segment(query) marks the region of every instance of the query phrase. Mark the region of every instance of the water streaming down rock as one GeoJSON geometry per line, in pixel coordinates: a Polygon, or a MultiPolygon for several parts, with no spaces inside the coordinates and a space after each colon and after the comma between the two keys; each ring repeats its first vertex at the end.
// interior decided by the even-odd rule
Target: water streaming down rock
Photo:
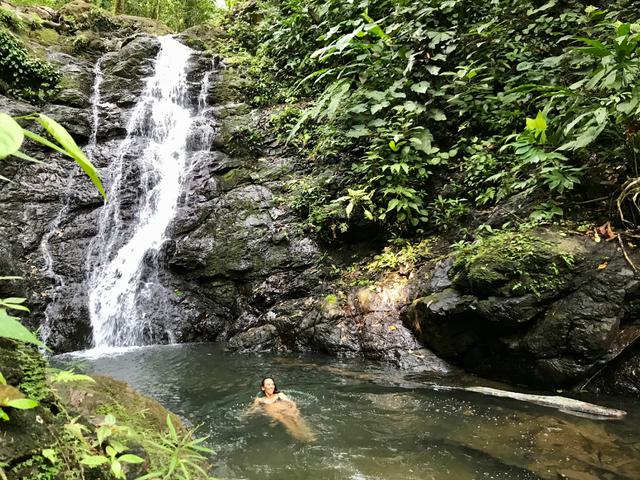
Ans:
{"type": "Polygon", "coordinates": [[[154,74],[147,79],[145,88],[129,120],[126,137],[122,142],[110,169],[110,176],[107,180],[109,201],[101,215],[98,234],[92,243],[89,258],[89,307],[95,347],[127,346],[171,340],[170,330],[159,332],[155,323],[158,313],[169,311],[162,308],[162,302],[170,292],[163,286],[158,274],[161,261],[159,253],[163,244],[167,239],[167,229],[174,218],[188,167],[187,145],[200,109],[193,113],[190,106],[187,76],[191,50],[171,37],[162,37],[154,74]],[[133,215],[124,197],[134,195],[133,215]]]}
{"type": "Polygon", "coordinates": [[[92,120],[92,130],[87,148],[89,156],[92,157],[96,148],[97,140],[97,135],[99,123],[99,115],[101,103],[101,92],[100,88],[103,80],[103,74],[101,66],[104,57],[97,60],[94,69],[94,84],[91,98],[92,120]]]}
{"type": "MultiPolygon", "coordinates": [[[[48,230],[43,236],[39,246],[41,252],[44,260],[44,275],[51,280],[53,285],[51,291],[48,293],[49,301],[44,311],[44,321],[40,333],[40,339],[46,346],[51,332],[51,326],[50,311],[59,299],[61,290],[65,287],[65,282],[64,277],[57,272],[55,268],[54,260],[49,243],[54,236],[60,234],[60,227],[63,220],[67,214],[69,209],[69,204],[67,200],[56,217],[51,223],[48,230]]],[[[68,194],[63,195],[68,199],[68,194]]]]}

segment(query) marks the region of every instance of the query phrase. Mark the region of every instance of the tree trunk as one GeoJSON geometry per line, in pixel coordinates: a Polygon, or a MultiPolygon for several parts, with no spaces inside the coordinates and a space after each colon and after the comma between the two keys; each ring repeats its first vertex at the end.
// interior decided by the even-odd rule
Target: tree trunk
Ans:
{"type": "Polygon", "coordinates": [[[126,13],[126,0],[115,0],[114,5],[114,13],[117,14],[122,14],[126,13]]]}
{"type": "Polygon", "coordinates": [[[185,28],[189,28],[197,23],[198,1],[196,0],[185,0],[184,7],[184,11],[183,22],[185,28]]]}
{"type": "Polygon", "coordinates": [[[161,0],[156,0],[153,8],[152,17],[157,20],[159,19],[160,15],[160,6],[161,0]]]}

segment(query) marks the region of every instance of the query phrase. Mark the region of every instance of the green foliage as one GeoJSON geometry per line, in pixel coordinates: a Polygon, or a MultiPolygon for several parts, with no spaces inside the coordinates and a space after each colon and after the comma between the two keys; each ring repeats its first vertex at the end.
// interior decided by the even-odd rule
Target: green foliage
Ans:
{"type": "Polygon", "coordinates": [[[36,57],[29,53],[17,37],[4,28],[0,27],[0,80],[8,85],[10,94],[29,100],[43,102],[52,94],[61,78],[60,72],[53,66],[47,62],[36,57]]]}
{"type": "MultiPolygon", "coordinates": [[[[58,461],[54,464],[47,458],[43,455],[34,455],[23,461],[18,463],[12,468],[12,472],[17,472],[23,469],[29,471],[29,480],[57,480],[61,472],[59,465],[62,463],[58,461]]],[[[70,480],[81,477],[66,477],[70,480]]]]}
{"type": "Polygon", "coordinates": [[[168,431],[160,443],[149,442],[156,448],[164,452],[169,458],[167,464],[163,465],[163,468],[138,478],[138,480],[150,480],[152,479],[163,480],[177,479],[188,480],[199,478],[210,479],[207,473],[201,466],[208,457],[202,454],[211,455],[214,451],[202,445],[207,439],[207,437],[193,438],[196,429],[191,430],[180,436],[168,415],[166,419],[168,431]]]}
{"type": "Polygon", "coordinates": [[[289,181],[286,186],[286,192],[281,202],[305,218],[304,228],[313,232],[318,232],[328,227],[334,237],[340,232],[344,232],[347,228],[345,212],[338,203],[332,200],[332,190],[335,186],[337,178],[329,173],[312,176],[304,176],[289,181]]]}
{"type": "Polygon", "coordinates": [[[387,270],[395,270],[408,271],[414,268],[418,264],[425,261],[432,256],[432,252],[433,240],[427,239],[417,242],[413,242],[403,239],[392,240],[383,250],[382,253],[375,256],[373,260],[366,265],[367,270],[373,272],[381,272],[387,270]]]}
{"type": "Polygon", "coordinates": [[[0,420],[5,421],[9,421],[10,417],[2,407],[7,408],[12,408],[22,410],[31,409],[38,406],[38,402],[32,399],[26,398],[18,389],[7,384],[3,376],[0,373],[0,420]]]}
{"type": "Polygon", "coordinates": [[[61,370],[52,368],[48,370],[48,380],[52,383],[86,382],[95,383],[95,380],[91,377],[87,375],[75,373],[73,370],[61,370]]]}
{"type": "MultiPolygon", "coordinates": [[[[218,9],[214,1],[202,0],[92,0],[92,4],[105,9],[113,11],[118,14],[123,14],[140,16],[160,20],[175,30],[180,31],[190,27],[207,21],[214,17],[218,9]]],[[[61,3],[67,3],[66,0],[61,3]]]]}
{"type": "MultiPolygon", "coordinates": [[[[319,169],[328,163],[337,164],[346,180],[339,191],[324,191],[324,203],[307,209],[309,218],[329,204],[341,207],[348,224],[379,222],[391,229],[451,228],[472,208],[487,208],[517,193],[552,207],[551,218],[562,213],[562,206],[582,193],[580,187],[583,177],[604,175],[603,184],[624,183],[628,174],[639,175],[637,164],[640,63],[636,54],[640,39],[637,14],[621,0],[609,3],[606,12],[577,1],[544,3],[464,0],[413,2],[403,0],[319,1],[288,0],[283,2],[263,1],[240,4],[227,18],[228,32],[244,32],[230,43],[255,55],[263,70],[256,73],[255,83],[265,90],[257,102],[289,103],[274,120],[275,129],[319,169]]],[[[335,229],[336,210],[331,216],[323,215],[321,227],[335,229]]]]}
{"type": "Polygon", "coordinates": [[[533,293],[537,295],[562,288],[567,280],[566,271],[574,267],[576,259],[575,254],[557,249],[557,244],[532,233],[527,226],[517,230],[491,231],[491,235],[479,236],[473,243],[461,243],[456,246],[456,259],[452,269],[454,282],[464,284],[480,293],[486,291],[498,291],[505,295],[533,293]]]}
{"type": "MultiPolygon", "coordinates": [[[[413,241],[401,238],[397,238],[389,241],[387,246],[378,254],[342,268],[333,266],[333,273],[339,276],[337,284],[345,288],[362,287],[374,284],[381,276],[391,271],[395,271],[406,274],[421,264],[434,257],[434,246],[435,242],[432,238],[419,241],[413,241]]],[[[329,302],[329,296],[326,301],[329,302]]]]}
{"type": "Polygon", "coordinates": [[[11,155],[21,159],[38,162],[38,161],[28,156],[19,150],[21,146],[25,136],[33,141],[50,148],[74,160],[89,177],[106,201],[106,196],[97,170],[78,146],[64,127],[51,118],[41,113],[37,113],[20,117],[18,119],[32,120],[41,125],[57,144],[29,130],[22,128],[16,121],[6,114],[0,112],[0,160],[11,155]]]}
{"type": "MultiPolygon", "coordinates": [[[[19,322],[19,318],[12,316],[8,314],[6,308],[0,308],[0,337],[3,337],[12,339],[41,346],[42,344],[35,335],[34,335],[19,322]]],[[[7,300],[14,300],[10,298],[11,299],[2,299],[3,302],[7,300]]],[[[7,308],[12,308],[14,307],[7,306],[7,308]]]]}
{"type": "Polygon", "coordinates": [[[50,391],[46,383],[46,379],[45,362],[40,355],[34,354],[33,347],[28,344],[19,344],[16,350],[16,360],[20,365],[23,372],[23,377],[18,387],[23,392],[30,398],[40,401],[44,400],[50,395],[50,391]]]}
{"type": "Polygon", "coordinates": [[[126,480],[126,476],[123,468],[123,464],[130,464],[143,463],[144,459],[136,455],[126,453],[127,447],[116,441],[112,441],[105,449],[105,455],[97,454],[92,455],[86,454],[79,462],[92,468],[99,467],[103,465],[108,465],[110,473],[113,478],[126,480]]]}
{"type": "Polygon", "coordinates": [[[0,7],[0,29],[2,26],[6,27],[10,30],[17,32],[23,29],[23,23],[12,11],[2,7],[0,7]]]}

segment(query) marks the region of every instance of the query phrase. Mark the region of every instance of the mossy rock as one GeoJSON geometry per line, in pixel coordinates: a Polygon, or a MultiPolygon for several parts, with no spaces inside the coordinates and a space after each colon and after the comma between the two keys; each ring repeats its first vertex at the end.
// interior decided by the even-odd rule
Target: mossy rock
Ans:
{"type": "Polygon", "coordinates": [[[61,18],[64,18],[65,22],[75,27],[75,29],[112,33],[116,36],[123,37],[142,32],[148,33],[154,35],[162,35],[173,33],[173,30],[160,21],[149,18],[125,15],[115,15],[107,10],[97,7],[83,0],[74,0],[62,7],[59,11],[61,18]]]}
{"type": "Polygon", "coordinates": [[[58,45],[60,38],[60,36],[56,30],[49,28],[43,28],[35,31],[35,37],[40,44],[44,46],[49,46],[58,45]]]}
{"type": "Polygon", "coordinates": [[[454,283],[480,297],[497,296],[518,296],[531,293],[540,295],[550,292],[559,292],[566,288],[570,277],[567,273],[574,270],[580,256],[584,249],[580,241],[561,231],[546,231],[502,232],[484,238],[459,252],[452,270],[454,283]]]}
{"type": "Polygon", "coordinates": [[[228,40],[228,34],[221,28],[205,24],[201,24],[187,29],[180,33],[177,38],[182,41],[190,47],[199,50],[205,50],[218,51],[219,44],[228,40]]]}
{"type": "Polygon", "coordinates": [[[245,70],[241,64],[241,59],[233,58],[225,58],[224,63],[228,67],[219,74],[219,78],[213,86],[211,94],[217,103],[244,101],[246,98],[245,91],[252,86],[253,82],[246,74],[245,70]]]}
{"type": "Polygon", "coordinates": [[[228,191],[233,189],[241,185],[247,184],[251,182],[252,175],[252,171],[244,168],[236,168],[229,171],[222,175],[222,185],[221,187],[223,191],[228,191]]]}
{"type": "Polygon", "coordinates": [[[184,432],[186,431],[179,418],[167,410],[154,400],[142,395],[126,383],[106,376],[92,375],[96,383],[83,382],[65,383],[56,385],[54,389],[64,404],[74,411],[88,418],[110,414],[114,415],[119,424],[135,427],[136,430],[143,431],[163,432],[165,428],[167,415],[171,415],[172,421],[178,430],[184,432]]]}

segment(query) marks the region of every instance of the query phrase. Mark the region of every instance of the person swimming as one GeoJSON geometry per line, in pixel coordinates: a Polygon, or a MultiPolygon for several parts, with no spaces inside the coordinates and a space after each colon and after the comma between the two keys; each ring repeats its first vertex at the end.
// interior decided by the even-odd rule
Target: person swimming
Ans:
{"type": "Polygon", "coordinates": [[[248,415],[261,411],[275,422],[281,423],[289,433],[296,439],[309,442],[315,441],[315,436],[300,413],[295,402],[283,393],[278,390],[275,381],[272,377],[264,377],[260,385],[262,396],[257,397],[246,413],[248,415]]]}

